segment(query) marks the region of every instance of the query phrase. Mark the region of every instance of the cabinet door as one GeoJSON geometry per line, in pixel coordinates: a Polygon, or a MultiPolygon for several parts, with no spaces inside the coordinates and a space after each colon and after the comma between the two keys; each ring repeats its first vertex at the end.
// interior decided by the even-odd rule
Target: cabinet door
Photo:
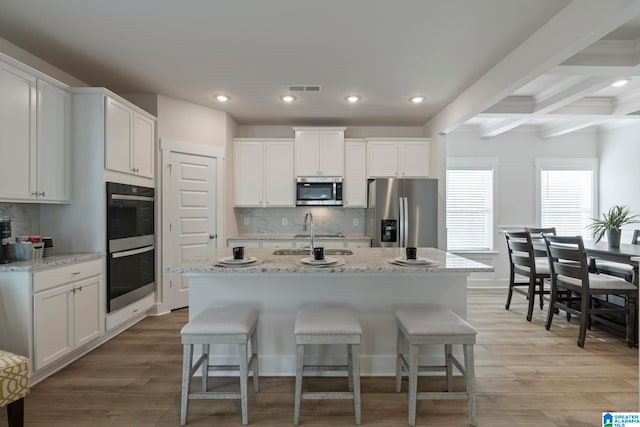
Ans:
{"type": "Polygon", "coordinates": [[[264,169],[265,173],[264,182],[264,198],[265,206],[280,206],[291,207],[295,206],[294,193],[294,146],[293,142],[269,142],[264,144],[264,169]]]}
{"type": "Polygon", "coordinates": [[[101,275],[73,283],[74,309],[74,347],[78,347],[100,336],[104,331],[104,316],[102,298],[104,292],[103,287],[103,276],[101,275]]]}
{"type": "Polygon", "coordinates": [[[343,176],[344,170],[344,131],[322,130],[319,133],[319,137],[320,175],[327,176],[343,176]]]}
{"type": "Polygon", "coordinates": [[[263,160],[262,151],[263,147],[261,142],[236,142],[234,145],[234,170],[235,206],[261,206],[263,201],[262,196],[263,180],[263,160]]]}
{"type": "Polygon", "coordinates": [[[296,152],[296,157],[295,172],[296,176],[315,176],[320,174],[319,143],[320,145],[319,132],[316,130],[311,130],[309,131],[301,130],[295,132],[296,152]]]}
{"type": "Polygon", "coordinates": [[[364,142],[347,142],[345,149],[345,175],[343,192],[344,198],[343,202],[345,207],[366,207],[367,201],[367,186],[366,163],[366,146],[364,142]]]}
{"type": "Polygon", "coordinates": [[[132,161],[134,172],[138,175],[150,178],[154,178],[154,159],[155,137],[155,122],[152,120],[138,113],[134,113],[133,132],[133,147],[132,149],[133,157],[132,161]]]}
{"type": "Polygon", "coordinates": [[[127,173],[133,173],[133,167],[130,160],[132,156],[131,149],[133,118],[133,112],[129,107],[109,97],[106,97],[106,132],[105,139],[106,161],[105,168],[111,170],[127,173]]]}
{"type": "Polygon", "coordinates": [[[36,134],[35,120],[36,104],[35,100],[36,78],[7,65],[0,63],[0,157],[3,161],[0,170],[0,198],[7,199],[30,199],[35,198],[35,158],[30,153],[35,152],[36,134]]]}
{"type": "Polygon", "coordinates": [[[37,81],[37,159],[36,178],[37,186],[36,190],[38,200],[44,200],[62,201],[69,200],[69,168],[70,150],[69,146],[70,104],[70,94],[64,90],[41,80],[37,81]]]}
{"type": "Polygon", "coordinates": [[[430,160],[429,155],[429,143],[424,141],[401,142],[399,145],[399,159],[401,175],[403,177],[428,177],[430,160]]]}
{"type": "Polygon", "coordinates": [[[394,177],[398,176],[398,153],[397,142],[391,141],[372,141],[368,143],[367,152],[368,161],[367,162],[367,171],[369,177],[394,177]]]}
{"type": "Polygon", "coordinates": [[[35,370],[39,369],[58,359],[68,353],[74,348],[73,329],[74,325],[73,312],[73,285],[69,284],[34,294],[34,334],[35,370]]]}

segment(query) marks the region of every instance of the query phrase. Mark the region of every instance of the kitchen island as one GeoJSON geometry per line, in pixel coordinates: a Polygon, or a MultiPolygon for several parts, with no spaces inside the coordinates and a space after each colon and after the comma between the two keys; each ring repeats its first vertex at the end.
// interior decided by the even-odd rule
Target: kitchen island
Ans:
{"type": "MultiPolygon", "coordinates": [[[[259,262],[245,267],[227,267],[218,265],[219,259],[231,256],[231,248],[222,248],[211,252],[208,258],[169,268],[168,272],[180,272],[187,276],[189,283],[189,301],[190,319],[207,307],[240,305],[253,307],[260,311],[259,342],[260,371],[264,375],[295,375],[295,359],[294,320],[298,308],[309,305],[334,305],[350,307],[355,310],[362,324],[361,369],[363,375],[392,375],[395,371],[396,329],[394,311],[399,308],[438,304],[449,308],[466,319],[466,306],[467,278],[470,273],[494,271],[492,267],[432,248],[418,248],[418,256],[431,259],[434,263],[427,266],[401,266],[389,262],[400,255],[399,248],[355,248],[352,255],[326,255],[337,260],[337,264],[320,267],[303,265],[300,261],[309,255],[274,255],[271,248],[247,248],[244,255],[256,257],[259,262]]],[[[343,349],[324,346],[315,353],[311,352],[311,357],[322,356],[325,362],[331,364],[341,363],[334,355],[343,353],[343,349]]],[[[443,349],[435,349],[425,352],[425,357],[433,362],[442,359],[443,349]]],[[[227,363],[223,355],[212,363],[227,363]]]]}

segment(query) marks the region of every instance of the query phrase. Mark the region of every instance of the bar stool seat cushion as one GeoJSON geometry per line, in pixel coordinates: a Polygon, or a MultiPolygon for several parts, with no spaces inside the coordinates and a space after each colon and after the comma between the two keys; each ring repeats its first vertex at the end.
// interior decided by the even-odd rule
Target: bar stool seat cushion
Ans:
{"type": "Polygon", "coordinates": [[[298,311],[295,322],[295,334],[298,335],[362,335],[362,328],[360,322],[350,309],[330,307],[332,308],[304,308],[298,311]]]}
{"type": "Polygon", "coordinates": [[[477,331],[461,317],[449,310],[439,307],[430,307],[427,309],[404,309],[396,311],[396,315],[398,323],[408,334],[413,336],[466,335],[477,335],[477,331]]]}
{"type": "MultiPolygon", "coordinates": [[[[592,289],[607,289],[611,290],[620,289],[625,289],[632,290],[637,289],[635,285],[621,278],[604,274],[589,273],[589,287],[592,289]]],[[[565,282],[572,285],[581,287],[583,282],[579,279],[562,275],[558,275],[557,278],[560,282],[565,282]]]]}
{"type": "MultiPolygon", "coordinates": [[[[550,269],[548,260],[546,258],[540,259],[542,258],[536,258],[535,260],[536,272],[537,274],[548,275],[550,274],[550,269]]],[[[525,271],[529,271],[529,267],[525,266],[518,265],[518,269],[524,270],[525,271]]]]}
{"type": "Polygon", "coordinates": [[[213,335],[229,335],[248,334],[256,324],[258,320],[258,314],[257,310],[249,308],[210,308],[203,311],[197,315],[182,328],[181,335],[202,335],[206,334],[213,335]]]}
{"type": "Polygon", "coordinates": [[[3,407],[28,395],[30,390],[29,381],[29,377],[28,358],[8,352],[0,350],[0,407],[3,407]]]}

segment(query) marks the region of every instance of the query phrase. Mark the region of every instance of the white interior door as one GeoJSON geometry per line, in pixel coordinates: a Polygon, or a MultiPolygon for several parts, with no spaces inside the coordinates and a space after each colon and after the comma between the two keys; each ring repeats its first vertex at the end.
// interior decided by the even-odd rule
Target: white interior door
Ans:
{"type": "MultiPolygon", "coordinates": [[[[163,250],[166,251],[165,265],[177,265],[185,261],[195,260],[207,257],[209,249],[217,246],[216,191],[216,158],[172,152],[170,153],[169,180],[170,189],[167,200],[163,200],[163,215],[168,224],[168,233],[165,227],[163,250]]],[[[188,306],[188,283],[179,273],[164,273],[165,283],[169,283],[167,299],[170,303],[170,310],[188,306]]]]}

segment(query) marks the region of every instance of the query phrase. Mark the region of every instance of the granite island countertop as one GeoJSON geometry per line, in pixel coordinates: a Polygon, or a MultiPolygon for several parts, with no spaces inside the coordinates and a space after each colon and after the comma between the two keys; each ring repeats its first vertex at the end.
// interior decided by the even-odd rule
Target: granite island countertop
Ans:
{"type": "Polygon", "coordinates": [[[327,258],[333,258],[338,260],[337,264],[319,267],[301,264],[301,260],[309,255],[273,255],[273,248],[245,248],[245,257],[253,256],[259,260],[256,264],[243,267],[231,267],[221,266],[216,263],[222,258],[232,256],[231,248],[220,248],[210,252],[208,258],[184,263],[166,268],[165,271],[170,272],[201,274],[261,274],[268,273],[281,274],[286,273],[333,274],[348,274],[353,273],[360,274],[417,273],[421,274],[434,273],[456,273],[489,272],[494,271],[493,267],[456,255],[433,248],[418,248],[418,256],[435,261],[432,265],[424,266],[404,266],[393,264],[389,262],[400,255],[400,248],[353,248],[353,255],[328,255],[327,258]]]}
{"type": "Polygon", "coordinates": [[[33,271],[45,270],[51,268],[58,267],[71,264],[99,259],[106,255],[103,253],[75,253],[71,254],[60,254],[49,257],[43,257],[42,259],[26,261],[17,261],[6,264],[0,264],[0,272],[33,271]]]}
{"type": "MultiPolygon", "coordinates": [[[[311,238],[309,236],[301,237],[296,237],[296,235],[292,233],[288,234],[277,234],[256,233],[252,234],[243,234],[235,236],[231,236],[227,237],[227,240],[294,240],[307,241],[311,238]]],[[[329,237],[323,236],[315,236],[315,240],[371,240],[371,237],[367,235],[357,234],[344,234],[339,237],[333,236],[329,237]]]]}

